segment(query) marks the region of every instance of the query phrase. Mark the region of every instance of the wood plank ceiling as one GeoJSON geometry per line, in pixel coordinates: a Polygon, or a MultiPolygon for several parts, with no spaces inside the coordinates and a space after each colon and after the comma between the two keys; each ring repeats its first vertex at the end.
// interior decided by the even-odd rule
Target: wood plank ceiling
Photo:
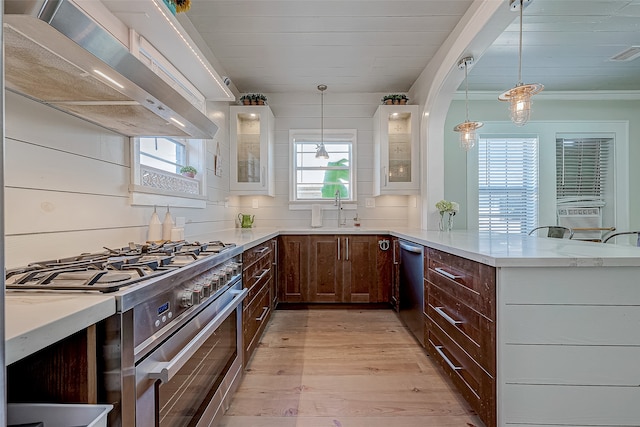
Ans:
{"type": "MultiPolygon", "coordinates": [[[[193,0],[187,16],[239,90],[243,92],[311,92],[320,82],[328,85],[336,92],[403,92],[408,90],[472,3],[467,0],[193,0]]],[[[544,83],[546,90],[640,90],[640,59],[624,62],[612,62],[609,58],[631,46],[640,46],[640,0],[534,0],[524,11],[523,81],[544,83]]],[[[519,14],[513,13],[514,21],[476,63],[469,73],[470,90],[504,91],[517,83],[517,67],[519,14]]]]}
{"type": "Polygon", "coordinates": [[[239,90],[246,92],[314,92],[319,83],[327,84],[335,92],[391,92],[408,90],[471,4],[471,0],[256,0],[192,0],[192,8],[186,14],[239,90]]]}

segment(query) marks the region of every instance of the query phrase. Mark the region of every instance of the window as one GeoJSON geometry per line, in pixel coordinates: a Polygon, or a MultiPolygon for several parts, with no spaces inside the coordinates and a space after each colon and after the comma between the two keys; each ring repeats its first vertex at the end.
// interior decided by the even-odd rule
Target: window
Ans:
{"type": "Polygon", "coordinates": [[[478,199],[478,225],[480,231],[486,231],[506,233],[526,233],[537,225],[538,198],[538,143],[537,138],[530,137],[526,138],[515,137],[511,138],[487,138],[481,137],[478,146],[478,199]]]}
{"type": "Polygon", "coordinates": [[[179,173],[181,167],[186,165],[187,150],[184,144],[174,139],[163,137],[142,137],[140,140],[140,164],[173,173],[179,173]]]}
{"type": "Polygon", "coordinates": [[[310,201],[333,200],[337,191],[343,200],[355,201],[355,154],[356,130],[324,130],[324,144],[330,159],[316,158],[317,147],[321,139],[321,132],[313,130],[291,130],[290,135],[292,150],[292,180],[291,201],[310,201]]]}
{"type": "Polygon", "coordinates": [[[140,137],[131,139],[131,184],[130,189],[132,205],[168,205],[176,207],[183,207],[206,208],[206,166],[205,161],[206,141],[199,139],[184,139],[164,137],[140,137]],[[193,166],[198,172],[194,179],[180,175],[179,171],[182,166],[193,166]]]}
{"type": "Polygon", "coordinates": [[[556,185],[558,201],[605,201],[605,193],[607,189],[609,168],[612,161],[613,146],[613,138],[589,137],[576,138],[566,137],[557,137],[556,142],[556,185]]]}

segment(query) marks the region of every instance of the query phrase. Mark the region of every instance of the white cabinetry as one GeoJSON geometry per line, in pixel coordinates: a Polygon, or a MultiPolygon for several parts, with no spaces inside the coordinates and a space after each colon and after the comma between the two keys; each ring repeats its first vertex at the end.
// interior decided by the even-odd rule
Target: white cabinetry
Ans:
{"type": "Polygon", "coordinates": [[[637,426],[640,419],[640,370],[637,365],[640,358],[640,292],[638,288],[639,267],[608,265],[608,259],[604,257],[596,261],[606,266],[581,267],[579,257],[577,267],[535,268],[498,268],[498,375],[498,394],[499,426],[525,425],[530,426],[567,425],[576,426],[598,425],[637,426]]]}
{"type": "Polygon", "coordinates": [[[231,176],[230,189],[232,193],[242,195],[265,195],[274,196],[274,116],[268,106],[230,106],[231,176]]]}
{"type": "Polygon", "coordinates": [[[374,187],[373,192],[374,196],[388,194],[401,195],[418,194],[420,189],[419,180],[420,173],[419,150],[419,122],[418,118],[419,110],[417,105],[380,105],[374,116],[374,187]]]}

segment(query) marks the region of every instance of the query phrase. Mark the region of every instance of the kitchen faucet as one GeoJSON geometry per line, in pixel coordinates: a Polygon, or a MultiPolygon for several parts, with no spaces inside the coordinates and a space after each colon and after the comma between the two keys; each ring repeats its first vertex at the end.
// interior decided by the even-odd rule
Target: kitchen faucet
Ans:
{"type": "Polygon", "coordinates": [[[342,210],[343,210],[340,192],[339,188],[335,193],[335,201],[334,205],[338,207],[338,214],[337,218],[338,222],[338,227],[341,227],[346,225],[346,218],[343,219],[342,210]]]}

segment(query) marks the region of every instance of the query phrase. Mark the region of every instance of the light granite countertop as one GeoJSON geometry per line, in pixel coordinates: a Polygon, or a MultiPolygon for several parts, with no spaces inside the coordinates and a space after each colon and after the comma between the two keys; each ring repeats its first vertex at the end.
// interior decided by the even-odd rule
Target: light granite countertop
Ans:
{"type": "MultiPolygon", "coordinates": [[[[391,235],[496,267],[609,267],[640,266],[640,248],[618,245],[584,242],[562,239],[539,238],[520,235],[508,235],[459,231],[445,232],[410,229],[372,229],[357,227],[339,228],[316,228],[284,229],[268,228],[230,229],[209,233],[190,240],[210,241],[215,240],[236,244],[246,250],[279,235],[332,234],[362,234],[391,235]]],[[[10,364],[49,345],[102,320],[115,313],[115,298],[107,294],[77,293],[70,294],[21,291],[7,291],[5,301],[6,364],[10,364]]]]}

